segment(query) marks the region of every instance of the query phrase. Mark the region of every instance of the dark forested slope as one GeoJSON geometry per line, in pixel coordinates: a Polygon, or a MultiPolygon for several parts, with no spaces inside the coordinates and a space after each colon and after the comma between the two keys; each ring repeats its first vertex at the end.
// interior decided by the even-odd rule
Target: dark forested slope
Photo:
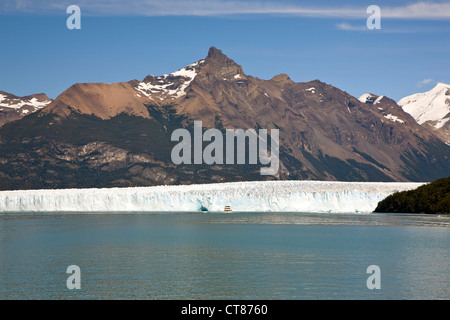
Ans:
{"type": "Polygon", "coordinates": [[[450,177],[443,178],[422,186],[414,190],[394,193],[379,203],[375,211],[376,212],[407,213],[425,213],[429,214],[438,213],[445,213],[450,214],[450,177]]]}

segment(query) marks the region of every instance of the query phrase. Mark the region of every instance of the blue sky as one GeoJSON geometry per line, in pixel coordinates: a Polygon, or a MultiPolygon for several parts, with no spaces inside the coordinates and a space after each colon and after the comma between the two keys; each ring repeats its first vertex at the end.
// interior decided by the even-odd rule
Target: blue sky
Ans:
{"type": "Polygon", "coordinates": [[[115,82],[142,79],[149,74],[160,75],[172,72],[205,57],[210,46],[215,46],[241,65],[247,74],[268,80],[279,73],[287,73],[296,82],[318,79],[335,86],[357,97],[367,92],[388,96],[396,100],[410,94],[429,90],[438,82],[450,83],[450,1],[335,1],[325,0],[317,1],[209,0],[159,1],[149,0],[113,1],[97,0],[63,1],[49,0],[1,0],[0,8],[0,90],[21,96],[33,93],[46,92],[52,99],[76,82],[115,82]],[[68,15],[65,8],[76,3],[81,9],[81,30],[70,30],[65,26],[68,15]],[[374,4],[381,8],[381,30],[366,29],[367,7],[374,4]]]}

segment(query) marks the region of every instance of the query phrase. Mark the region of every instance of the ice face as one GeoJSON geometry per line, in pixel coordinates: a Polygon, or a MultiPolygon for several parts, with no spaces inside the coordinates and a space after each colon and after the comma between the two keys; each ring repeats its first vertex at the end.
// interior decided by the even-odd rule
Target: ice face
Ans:
{"type": "Polygon", "coordinates": [[[164,212],[195,212],[205,208],[209,211],[216,212],[222,212],[225,206],[229,205],[234,212],[303,212],[332,213],[371,213],[376,207],[378,202],[394,192],[415,189],[423,183],[334,182],[316,181],[267,181],[263,182],[244,182],[175,186],[140,187],[132,188],[32,190],[20,191],[0,191],[0,212],[125,212],[129,211],[164,212]]]}

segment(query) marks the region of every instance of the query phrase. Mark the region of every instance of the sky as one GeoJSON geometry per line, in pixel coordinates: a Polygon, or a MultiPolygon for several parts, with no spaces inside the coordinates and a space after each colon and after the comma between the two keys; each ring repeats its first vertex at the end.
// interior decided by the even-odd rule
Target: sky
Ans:
{"type": "Polygon", "coordinates": [[[428,91],[438,82],[450,83],[450,1],[383,0],[311,1],[279,0],[176,0],[172,1],[138,0],[121,1],[115,0],[0,0],[0,90],[20,96],[43,92],[53,99],[76,82],[101,82],[108,83],[144,79],[147,74],[157,75],[168,74],[205,57],[210,46],[214,46],[242,66],[246,74],[268,80],[280,73],[287,73],[293,81],[300,82],[318,79],[358,97],[365,92],[384,95],[396,100],[413,93],[428,91]],[[66,12],[68,5],[78,5],[81,11],[81,29],[68,29],[66,21],[72,14],[66,12]],[[381,29],[367,29],[367,21],[372,13],[366,10],[371,4],[380,7],[381,29]]]}

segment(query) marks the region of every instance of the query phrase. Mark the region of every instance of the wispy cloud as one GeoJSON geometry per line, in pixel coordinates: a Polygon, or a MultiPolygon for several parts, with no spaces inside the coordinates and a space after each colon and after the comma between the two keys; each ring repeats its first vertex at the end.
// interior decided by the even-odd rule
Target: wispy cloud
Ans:
{"type": "Polygon", "coordinates": [[[345,23],[340,23],[335,26],[340,30],[349,31],[365,31],[370,30],[365,26],[357,26],[349,24],[344,22],[345,23]]]}
{"type": "MultiPolygon", "coordinates": [[[[291,1],[281,0],[282,1],[266,0],[255,1],[247,0],[164,0],[131,0],[127,1],[111,0],[62,0],[2,0],[0,4],[0,14],[16,14],[32,12],[36,14],[49,13],[56,13],[75,3],[80,6],[84,13],[92,15],[117,15],[162,16],[210,16],[247,14],[252,15],[285,15],[324,18],[367,18],[367,7],[357,6],[306,6],[295,4],[291,1]]],[[[381,6],[381,12],[382,18],[393,19],[427,19],[450,20],[450,2],[421,1],[402,6],[381,6]]]]}
{"type": "Polygon", "coordinates": [[[422,1],[420,2],[412,3],[406,6],[382,8],[382,17],[385,18],[408,19],[443,19],[445,20],[450,19],[450,2],[438,2],[422,1]]]}
{"type": "Polygon", "coordinates": [[[419,88],[426,86],[430,84],[433,84],[437,82],[433,79],[431,78],[427,78],[417,83],[416,86],[419,88]]]}

